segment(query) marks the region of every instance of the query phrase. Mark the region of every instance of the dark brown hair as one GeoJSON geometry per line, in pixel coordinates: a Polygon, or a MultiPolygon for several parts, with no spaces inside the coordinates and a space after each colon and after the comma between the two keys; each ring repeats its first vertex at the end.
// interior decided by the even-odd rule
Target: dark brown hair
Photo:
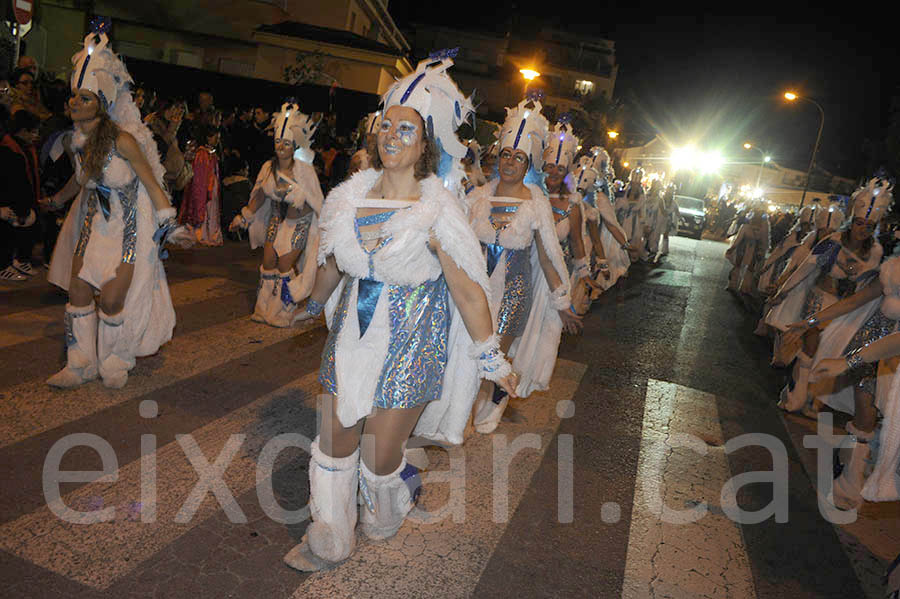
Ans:
{"type": "MultiPolygon", "coordinates": [[[[421,180],[437,173],[438,166],[440,161],[440,153],[433,137],[426,134],[424,138],[425,142],[425,146],[421,156],[414,166],[414,176],[416,180],[421,180]]],[[[383,164],[380,157],[380,150],[376,142],[375,148],[370,153],[371,162],[373,168],[380,170],[384,168],[383,164]]]]}
{"type": "Polygon", "coordinates": [[[87,139],[84,149],[83,173],[90,179],[99,181],[107,157],[112,149],[119,134],[119,129],[104,109],[98,109],[98,122],[96,127],[87,139]]]}

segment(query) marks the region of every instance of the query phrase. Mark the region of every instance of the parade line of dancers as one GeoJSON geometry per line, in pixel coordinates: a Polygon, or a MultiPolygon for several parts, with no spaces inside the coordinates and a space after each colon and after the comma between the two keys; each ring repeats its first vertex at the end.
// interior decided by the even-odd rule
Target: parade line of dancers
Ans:
{"type": "MultiPolygon", "coordinates": [[[[368,116],[366,144],[351,161],[356,171],[324,198],[308,156],[316,125],[290,100],[274,117],[273,158],[264,164],[245,205],[230,227],[247,230],[251,248],[264,247],[253,320],[282,328],[324,314],[329,329],[318,378],[328,398],[309,463],[311,522],[301,543],[284,556],[288,565],[307,572],[332,567],[354,552],[357,526],[372,540],[394,536],[414,504],[420,479],[405,455],[406,442],[413,435],[442,444],[461,444],[470,429],[484,434],[496,430],[510,399],[548,388],[562,333],[578,333],[592,301],[626,274],[632,262],[651,260],[668,252],[668,234],[678,225],[673,186],[645,185],[641,169],[633,170],[620,194],[614,193],[609,155],[599,146],[578,157],[579,141],[566,117],[551,127],[535,94],[511,108],[492,148],[499,168],[488,182],[481,171],[482,148],[459,139],[455,132],[475,111],[448,74],[454,52],[434,53],[384,94],[380,111],[368,116]],[[372,435],[374,443],[360,444],[362,434],[372,435]]],[[[188,247],[198,240],[197,232],[177,222],[166,189],[157,148],[132,99],[129,76],[101,27],[91,32],[73,61],[71,112],[75,127],[59,141],[76,166],[76,174],[51,201],[59,206],[74,197],[54,253],[48,280],[69,292],[65,313],[66,366],[46,382],[67,389],[98,378],[108,387],[123,387],[137,357],[153,354],[172,337],[175,316],[163,266],[166,243],[188,247]]],[[[781,281],[765,322],[780,334],[781,360],[795,360],[793,381],[783,398],[786,409],[804,409],[810,380],[850,368],[854,382],[847,401],[839,388],[821,401],[857,412],[852,431],[861,442],[845,472],[841,497],[856,498],[879,408],[897,438],[899,426],[873,394],[877,360],[900,349],[889,334],[900,317],[900,282],[887,260],[879,272],[882,251],[871,235],[890,198],[890,188],[877,181],[857,194],[848,230],[820,229],[818,213],[808,218],[771,265],[764,219],[755,217],[741,227],[729,255],[736,265],[735,284],[770,266],[766,286],[781,281]],[[827,360],[849,350],[847,363],[827,360]]],[[[883,499],[871,478],[863,496],[883,499]]],[[[197,205],[198,228],[210,212],[197,205]]]]}

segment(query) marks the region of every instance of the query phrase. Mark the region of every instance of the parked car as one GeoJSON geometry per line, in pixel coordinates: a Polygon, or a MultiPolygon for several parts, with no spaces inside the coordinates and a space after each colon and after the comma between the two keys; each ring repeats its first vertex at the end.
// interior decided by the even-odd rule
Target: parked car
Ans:
{"type": "Polygon", "coordinates": [[[680,234],[684,233],[697,239],[701,238],[706,222],[706,213],[704,200],[688,196],[676,195],[674,198],[679,210],[678,233],[680,234]]]}

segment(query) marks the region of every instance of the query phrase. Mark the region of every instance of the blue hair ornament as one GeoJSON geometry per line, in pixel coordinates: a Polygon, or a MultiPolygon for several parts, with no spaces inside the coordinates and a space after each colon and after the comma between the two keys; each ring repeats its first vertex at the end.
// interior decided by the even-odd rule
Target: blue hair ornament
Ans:
{"type": "Polygon", "coordinates": [[[446,48],[433,51],[429,55],[429,59],[433,61],[440,61],[446,59],[455,59],[460,49],[458,46],[454,48],[446,48]]]}
{"type": "Polygon", "coordinates": [[[541,89],[535,89],[533,90],[529,90],[525,97],[532,102],[542,102],[545,97],[545,92],[541,89]]]}
{"type": "Polygon", "coordinates": [[[562,113],[564,114],[560,115],[557,122],[562,125],[569,124],[573,121],[573,116],[569,113],[562,113]]]}
{"type": "Polygon", "coordinates": [[[285,99],[285,103],[299,105],[297,98],[292,96],[285,99]]]}
{"type": "Polygon", "coordinates": [[[98,35],[108,33],[111,28],[111,21],[108,17],[96,16],[90,21],[90,31],[98,35]]]}

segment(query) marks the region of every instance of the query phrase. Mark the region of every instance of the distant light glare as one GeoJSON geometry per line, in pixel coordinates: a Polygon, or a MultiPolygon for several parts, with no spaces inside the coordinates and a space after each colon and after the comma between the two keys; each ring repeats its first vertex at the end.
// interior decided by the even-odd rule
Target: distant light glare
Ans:
{"type": "Polygon", "coordinates": [[[619,133],[615,131],[608,131],[608,137],[611,139],[616,139],[619,135],[619,133]]]}
{"type": "Polygon", "coordinates": [[[748,143],[744,143],[743,146],[744,148],[749,150],[750,149],[753,147],[752,144],[748,143]]]}
{"type": "Polygon", "coordinates": [[[798,96],[794,93],[790,92],[785,92],[784,96],[787,100],[792,101],[796,100],[798,96]]]}
{"type": "Polygon", "coordinates": [[[542,74],[532,69],[524,68],[519,71],[523,76],[526,80],[531,81],[540,76],[542,74]]]}

